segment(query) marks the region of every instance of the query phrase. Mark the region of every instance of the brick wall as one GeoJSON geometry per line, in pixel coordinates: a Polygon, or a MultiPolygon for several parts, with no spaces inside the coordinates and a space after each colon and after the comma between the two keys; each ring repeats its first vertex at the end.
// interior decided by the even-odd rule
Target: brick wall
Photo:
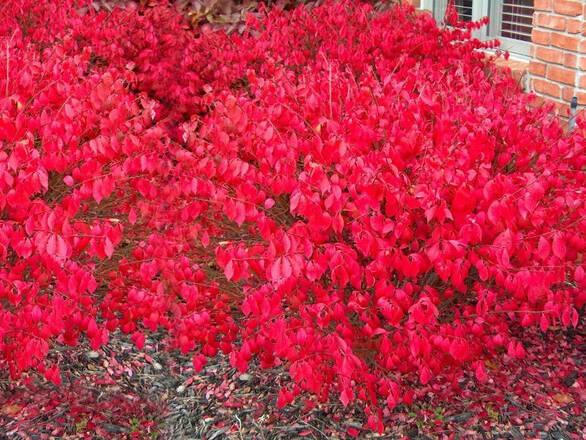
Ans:
{"type": "Polygon", "coordinates": [[[529,70],[530,88],[544,100],[555,102],[560,116],[569,116],[569,104],[573,96],[577,96],[579,107],[586,106],[586,28],[585,24],[586,8],[586,0],[534,0],[534,8],[531,55],[529,70]]]}
{"type": "Polygon", "coordinates": [[[421,1],[419,0],[406,0],[408,4],[409,3],[411,4],[416,8],[420,8],[421,6],[421,1]]]}

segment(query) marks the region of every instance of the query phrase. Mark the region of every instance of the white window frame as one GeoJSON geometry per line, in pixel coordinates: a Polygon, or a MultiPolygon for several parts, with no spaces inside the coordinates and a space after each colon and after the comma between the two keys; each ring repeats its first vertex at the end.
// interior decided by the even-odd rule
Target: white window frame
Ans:
{"type": "MultiPolygon", "coordinates": [[[[473,0],[472,9],[472,20],[476,21],[488,15],[490,19],[489,25],[479,30],[473,31],[473,37],[483,40],[488,40],[498,38],[501,43],[499,49],[508,51],[517,58],[524,59],[529,59],[531,42],[513,39],[500,36],[501,15],[503,0],[473,0]]],[[[448,4],[448,0],[422,0],[420,8],[431,11],[434,17],[440,23],[443,18],[443,12],[448,4]]]]}

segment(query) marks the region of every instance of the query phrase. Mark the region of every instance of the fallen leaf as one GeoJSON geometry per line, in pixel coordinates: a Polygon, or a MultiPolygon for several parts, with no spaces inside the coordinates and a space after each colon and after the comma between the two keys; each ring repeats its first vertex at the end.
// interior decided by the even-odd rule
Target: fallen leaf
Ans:
{"type": "Polygon", "coordinates": [[[569,394],[561,393],[557,393],[559,394],[554,394],[552,397],[555,401],[561,404],[566,404],[573,403],[574,401],[573,397],[569,394]]]}
{"type": "Polygon", "coordinates": [[[4,405],[0,411],[0,413],[7,416],[12,417],[18,414],[23,408],[22,406],[13,404],[7,404],[9,405],[4,405]]]}

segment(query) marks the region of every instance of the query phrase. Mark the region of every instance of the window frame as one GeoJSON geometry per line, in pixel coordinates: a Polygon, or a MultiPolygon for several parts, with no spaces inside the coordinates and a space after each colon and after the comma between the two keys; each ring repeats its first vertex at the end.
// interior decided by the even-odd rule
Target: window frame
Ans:
{"type": "MultiPolygon", "coordinates": [[[[503,4],[503,0],[473,0],[472,7],[472,20],[476,21],[486,16],[490,18],[489,25],[473,32],[473,37],[482,40],[498,39],[501,43],[499,49],[507,51],[519,58],[528,59],[530,55],[531,42],[518,40],[500,36],[502,10],[503,4]]],[[[447,6],[448,0],[422,0],[421,4],[421,8],[431,11],[434,18],[440,23],[443,18],[443,12],[447,6]]]]}

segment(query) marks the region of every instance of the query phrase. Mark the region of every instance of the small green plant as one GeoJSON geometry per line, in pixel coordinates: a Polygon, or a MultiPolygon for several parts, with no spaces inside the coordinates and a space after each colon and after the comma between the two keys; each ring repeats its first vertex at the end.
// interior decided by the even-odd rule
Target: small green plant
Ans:
{"type": "Polygon", "coordinates": [[[498,423],[499,419],[499,412],[492,407],[492,405],[488,405],[486,409],[486,411],[490,419],[493,423],[498,423]]]}
{"type": "Polygon", "coordinates": [[[142,424],[142,420],[140,420],[136,417],[132,417],[130,421],[131,423],[130,427],[129,428],[131,433],[139,431],[142,424]]]}
{"type": "Polygon", "coordinates": [[[88,420],[87,418],[84,418],[79,421],[75,423],[75,432],[77,433],[81,433],[85,431],[87,426],[88,420]]]}

